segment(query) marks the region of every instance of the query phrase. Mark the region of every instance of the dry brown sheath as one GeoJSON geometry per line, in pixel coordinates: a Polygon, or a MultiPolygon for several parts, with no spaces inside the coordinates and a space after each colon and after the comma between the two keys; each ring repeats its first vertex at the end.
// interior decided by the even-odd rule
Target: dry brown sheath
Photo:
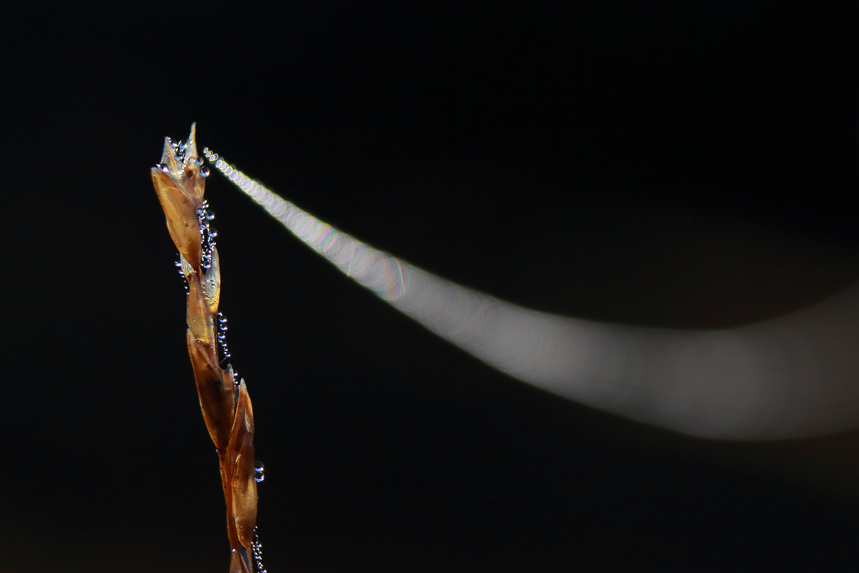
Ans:
{"type": "Polygon", "coordinates": [[[169,233],[179,252],[182,271],[188,285],[187,308],[187,343],[204,420],[219,454],[221,476],[227,511],[227,527],[231,548],[230,573],[253,573],[252,544],[257,512],[257,489],[253,440],[254,426],[252,405],[244,380],[237,384],[230,366],[225,370],[219,366],[216,328],[220,289],[219,256],[208,231],[204,198],[206,169],[197,150],[194,124],[188,140],[178,144],[166,138],[161,164],[151,169],[155,189],[165,214],[169,233]]]}

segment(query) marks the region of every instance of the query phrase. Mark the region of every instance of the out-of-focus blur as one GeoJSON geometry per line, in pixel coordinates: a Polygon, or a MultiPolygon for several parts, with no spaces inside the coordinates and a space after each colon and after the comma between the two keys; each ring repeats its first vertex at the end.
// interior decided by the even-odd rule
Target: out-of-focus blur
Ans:
{"type": "Polygon", "coordinates": [[[315,218],[253,180],[210,152],[217,168],[299,238],[349,276],[427,328],[503,372],[561,396],[638,421],[697,436],[724,439],[771,439],[801,438],[851,429],[859,425],[859,292],[855,289],[785,316],[742,327],[700,331],[624,326],[565,317],[528,310],[452,283],[369,246],[315,218]]]}

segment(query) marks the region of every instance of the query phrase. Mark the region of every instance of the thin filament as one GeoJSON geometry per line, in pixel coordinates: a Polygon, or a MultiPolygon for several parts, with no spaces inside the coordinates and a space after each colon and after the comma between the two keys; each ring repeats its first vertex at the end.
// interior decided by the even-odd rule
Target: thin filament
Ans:
{"type": "Polygon", "coordinates": [[[779,439],[816,435],[853,428],[859,423],[859,355],[854,346],[859,339],[859,292],[855,290],[785,317],[731,330],[689,331],[616,325],[559,316],[526,309],[447,281],[368,245],[314,217],[261,185],[207,149],[204,153],[213,165],[303,242],[377,296],[442,337],[503,372],[560,396],[646,423],[697,436],[725,439],[779,439]]]}

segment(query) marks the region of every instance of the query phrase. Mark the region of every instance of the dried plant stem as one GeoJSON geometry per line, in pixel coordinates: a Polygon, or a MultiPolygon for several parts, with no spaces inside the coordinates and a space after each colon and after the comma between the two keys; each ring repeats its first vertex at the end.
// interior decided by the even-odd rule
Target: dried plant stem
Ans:
{"type": "Polygon", "coordinates": [[[214,243],[215,232],[208,224],[211,214],[203,197],[207,171],[197,150],[193,125],[187,142],[175,143],[166,138],[161,164],[152,169],[153,184],[166,216],[169,233],[179,252],[182,273],[187,282],[187,343],[204,420],[219,454],[221,476],[227,511],[227,527],[231,550],[230,573],[253,573],[254,531],[257,513],[257,489],[253,440],[254,426],[252,405],[244,379],[238,384],[230,365],[225,369],[220,368],[218,338],[222,333],[219,324],[220,267],[218,253],[214,243]]]}

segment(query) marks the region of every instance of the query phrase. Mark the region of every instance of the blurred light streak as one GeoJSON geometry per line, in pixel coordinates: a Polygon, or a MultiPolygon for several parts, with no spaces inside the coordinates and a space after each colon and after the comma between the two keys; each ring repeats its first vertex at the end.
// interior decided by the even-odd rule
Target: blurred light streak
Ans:
{"type": "Polygon", "coordinates": [[[795,313],[740,328],[700,331],[632,327],[557,316],[525,309],[449,282],[371,247],[317,219],[262,186],[207,150],[216,167],[306,244],[365,287],[419,323],[497,369],[559,396],[625,417],[691,435],[717,439],[760,440],[806,437],[850,429],[859,424],[859,292],[857,288],[795,313]]]}

